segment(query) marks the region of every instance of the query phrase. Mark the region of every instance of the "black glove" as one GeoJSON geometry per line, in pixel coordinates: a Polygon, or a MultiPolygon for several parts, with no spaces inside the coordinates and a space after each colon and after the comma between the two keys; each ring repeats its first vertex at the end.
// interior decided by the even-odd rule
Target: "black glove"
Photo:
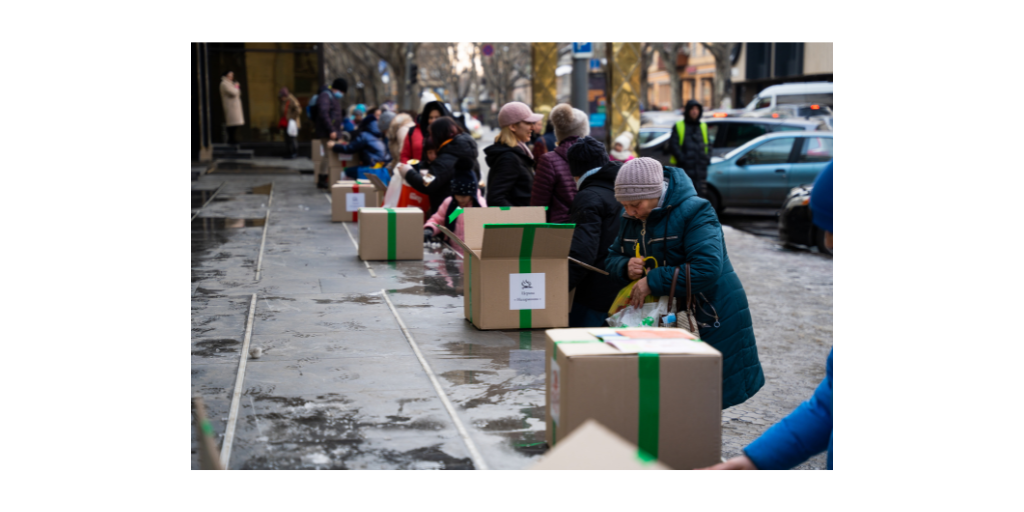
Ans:
{"type": "Polygon", "coordinates": [[[430,229],[424,229],[423,233],[424,235],[424,242],[431,242],[434,237],[433,231],[430,229]]]}

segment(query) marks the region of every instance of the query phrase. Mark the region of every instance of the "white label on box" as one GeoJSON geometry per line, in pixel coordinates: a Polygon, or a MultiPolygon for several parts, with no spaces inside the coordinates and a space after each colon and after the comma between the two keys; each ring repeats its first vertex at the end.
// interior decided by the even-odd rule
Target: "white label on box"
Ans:
{"type": "Polygon", "coordinates": [[[527,273],[525,274],[510,274],[510,310],[530,310],[545,309],[545,273],[527,273]]]}
{"type": "Polygon", "coordinates": [[[664,354],[684,354],[703,353],[707,351],[702,342],[683,338],[669,339],[665,338],[657,339],[633,339],[622,337],[607,337],[603,339],[608,344],[625,353],[637,353],[646,352],[664,354]]]}
{"type": "Polygon", "coordinates": [[[556,361],[553,360],[551,364],[551,378],[550,401],[550,411],[553,420],[556,424],[560,422],[560,368],[556,361]]]}
{"type": "Polygon", "coordinates": [[[358,209],[365,206],[365,195],[362,193],[346,193],[346,212],[353,212],[358,211],[358,209]]]}

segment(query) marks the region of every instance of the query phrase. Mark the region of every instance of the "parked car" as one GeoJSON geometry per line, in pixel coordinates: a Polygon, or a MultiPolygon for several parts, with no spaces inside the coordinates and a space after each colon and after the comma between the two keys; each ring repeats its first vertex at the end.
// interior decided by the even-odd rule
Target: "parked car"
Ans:
{"type": "Polygon", "coordinates": [[[749,113],[754,113],[760,111],[769,111],[783,104],[825,104],[831,108],[833,104],[833,82],[804,82],[802,83],[787,83],[770,86],[761,91],[757,95],[744,109],[749,113]]]}
{"type": "Polygon", "coordinates": [[[713,162],[708,169],[708,198],[719,213],[729,207],[748,207],[777,208],[785,199],[789,191],[794,187],[813,184],[817,176],[833,157],[833,133],[824,131],[783,131],[766,134],[750,141],[713,162]]]}
{"type": "Polygon", "coordinates": [[[831,117],[833,114],[831,108],[826,105],[812,104],[804,105],[781,105],[773,109],[768,110],[758,114],[751,114],[760,117],[769,117],[775,119],[785,119],[802,118],[808,120],[816,120],[827,117],[831,117]]]}
{"type": "MultiPolygon", "coordinates": [[[[708,124],[708,139],[711,146],[712,164],[727,153],[764,134],[782,131],[809,131],[830,129],[820,120],[809,121],[797,119],[785,120],[766,118],[742,118],[726,117],[724,118],[705,118],[701,120],[708,124]]],[[[639,156],[653,158],[669,166],[670,158],[667,142],[674,123],[641,127],[637,145],[639,156]]]]}
{"type": "Polygon", "coordinates": [[[809,247],[817,247],[820,252],[831,255],[832,251],[825,245],[825,232],[812,223],[812,213],[809,204],[812,185],[804,185],[791,189],[783,204],[783,208],[779,215],[779,238],[785,245],[801,245],[809,247]]]}
{"type": "Polygon", "coordinates": [[[647,111],[641,113],[641,126],[670,126],[684,117],[680,108],[676,110],[668,111],[647,111]]]}

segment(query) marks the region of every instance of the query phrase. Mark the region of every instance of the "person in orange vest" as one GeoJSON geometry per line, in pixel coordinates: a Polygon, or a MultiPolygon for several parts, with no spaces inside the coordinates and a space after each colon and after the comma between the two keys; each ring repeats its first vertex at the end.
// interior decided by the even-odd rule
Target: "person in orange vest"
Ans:
{"type": "Polygon", "coordinates": [[[684,119],[677,122],[674,126],[668,141],[671,157],[670,164],[682,168],[693,183],[698,195],[703,198],[707,197],[706,192],[707,168],[710,162],[710,148],[707,125],[701,119],[703,108],[697,100],[689,100],[684,109],[684,119]]]}

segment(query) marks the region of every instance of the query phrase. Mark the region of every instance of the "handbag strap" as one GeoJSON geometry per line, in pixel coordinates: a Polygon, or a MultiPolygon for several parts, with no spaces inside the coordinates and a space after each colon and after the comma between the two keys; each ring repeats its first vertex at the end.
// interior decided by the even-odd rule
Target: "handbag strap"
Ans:
{"type": "Polygon", "coordinates": [[[669,304],[670,312],[674,312],[678,311],[678,308],[674,301],[675,296],[675,292],[677,281],[680,271],[678,265],[674,270],[670,288],[669,300],[669,304]]]}
{"type": "Polygon", "coordinates": [[[688,262],[685,266],[686,292],[686,307],[688,311],[691,310],[692,306],[693,299],[691,290],[690,265],[688,262]]]}

